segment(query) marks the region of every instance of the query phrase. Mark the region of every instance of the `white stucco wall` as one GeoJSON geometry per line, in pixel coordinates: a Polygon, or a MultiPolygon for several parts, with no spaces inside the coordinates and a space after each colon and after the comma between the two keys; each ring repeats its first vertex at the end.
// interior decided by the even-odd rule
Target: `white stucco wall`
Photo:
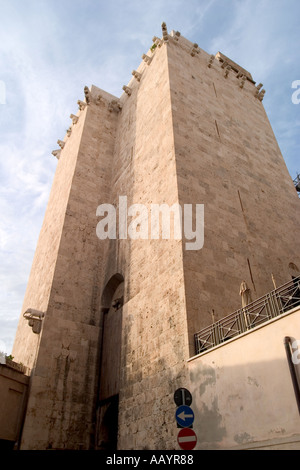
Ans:
{"type": "MultiPolygon", "coordinates": [[[[300,418],[284,345],[284,339],[287,335],[295,340],[300,340],[300,309],[299,307],[233,340],[191,359],[188,363],[190,378],[190,389],[193,399],[191,406],[195,414],[194,429],[197,436],[197,449],[267,448],[274,449],[300,449],[300,418]]],[[[300,352],[295,349],[294,359],[300,359],[300,352]]],[[[300,364],[297,368],[298,380],[300,364]]]]}

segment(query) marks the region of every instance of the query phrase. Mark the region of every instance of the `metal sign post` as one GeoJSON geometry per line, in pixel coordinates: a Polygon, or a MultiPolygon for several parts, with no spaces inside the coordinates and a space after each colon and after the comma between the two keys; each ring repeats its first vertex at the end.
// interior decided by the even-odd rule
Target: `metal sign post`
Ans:
{"type": "Polygon", "coordinates": [[[196,445],[197,441],[197,437],[195,433],[191,428],[193,424],[194,420],[194,412],[190,406],[192,403],[192,394],[185,388],[180,388],[175,391],[174,396],[174,401],[177,406],[175,417],[178,427],[182,428],[178,434],[177,441],[181,449],[186,450],[192,450],[196,445]]]}

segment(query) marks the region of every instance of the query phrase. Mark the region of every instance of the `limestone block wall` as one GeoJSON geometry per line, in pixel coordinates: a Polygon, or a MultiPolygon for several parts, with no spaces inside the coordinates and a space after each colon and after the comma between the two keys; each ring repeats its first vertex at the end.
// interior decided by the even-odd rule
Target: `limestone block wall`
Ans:
{"type": "MultiPolygon", "coordinates": [[[[183,251],[183,255],[190,347],[193,355],[193,334],[212,322],[211,310],[217,320],[241,307],[239,291],[241,282],[245,280],[250,288],[253,300],[273,289],[272,272],[278,286],[291,279],[289,268],[291,262],[300,267],[300,242],[298,222],[300,218],[300,203],[263,106],[262,101],[256,96],[259,92],[249,73],[229,61],[236,70],[224,68],[224,63],[198,48],[199,54],[191,55],[192,44],[181,36],[178,41],[170,41],[168,48],[169,70],[179,198],[179,203],[204,204],[205,239],[203,249],[196,251],[183,251]],[[243,79],[242,74],[248,77],[243,79]]],[[[221,53],[216,57],[225,57],[221,53]]]]}
{"type": "Polygon", "coordinates": [[[22,449],[91,449],[95,443],[96,428],[105,434],[98,421],[105,413],[100,401],[119,394],[118,449],[177,449],[173,394],[178,387],[186,387],[188,382],[187,360],[193,353],[193,334],[211,321],[211,308],[217,320],[240,306],[239,289],[242,279],[247,280],[255,298],[272,289],[271,272],[279,284],[288,281],[290,261],[300,266],[296,219],[299,212],[299,201],[250,74],[244,79],[186,39],[173,33],[155,41],[156,48],[147,52],[119,99],[94,86],[85,90],[85,97],[61,146],[57,169],[27,288],[22,312],[31,307],[45,312],[41,333],[36,336],[21,315],[13,352],[16,359],[32,369],[30,393],[22,440],[22,449]],[[151,204],[205,204],[205,237],[203,250],[185,251],[185,240],[151,238],[151,204]],[[113,240],[98,238],[96,209],[101,204],[112,204],[119,211],[120,197],[126,197],[127,209],[135,203],[147,208],[148,237],[139,238],[138,234],[145,226],[136,206],[128,216],[126,230],[130,225],[135,234],[113,240]],[[111,307],[111,297],[104,295],[113,277],[122,281],[124,301],[120,317],[111,307]],[[109,353],[119,345],[119,358],[109,353]]]}
{"type": "Polygon", "coordinates": [[[33,368],[35,364],[37,349],[40,337],[32,333],[27,321],[23,318],[23,314],[28,308],[32,308],[45,312],[47,311],[52,284],[61,237],[61,233],[65,218],[70,190],[72,185],[73,176],[84,125],[86,111],[78,111],[75,117],[79,121],[75,124],[71,125],[72,132],[70,137],[65,137],[66,144],[62,154],[62,158],[59,159],[43,223],[39,237],[26,290],[13,348],[13,355],[17,362],[21,362],[29,368],[33,368]],[[63,158],[67,152],[69,157],[63,158]]]}
{"type": "MultiPolygon", "coordinates": [[[[178,202],[178,197],[168,71],[167,46],[163,45],[152,54],[150,50],[146,53],[152,59],[150,65],[143,61],[137,70],[140,75],[140,82],[132,78],[128,84],[131,90],[131,95],[124,94],[121,98],[123,106],[117,134],[114,164],[112,175],[112,197],[117,205],[119,195],[127,195],[128,204],[144,204],[149,210],[149,239],[118,240],[118,264],[114,267],[124,275],[124,291],[119,408],[119,449],[158,449],[173,448],[175,440],[174,409],[173,394],[176,388],[185,383],[185,361],[188,355],[181,240],[150,240],[150,216],[151,204],[172,204],[178,202]]],[[[113,255],[109,260],[110,267],[114,265],[113,255]]],[[[128,216],[128,226],[135,218],[128,216]]]]}
{"type": "MultiPolygon", "coordinates": [[[[73,125],[72,132],[61,152],[50,199],[34,261],[25,301],[25,305],[46,310],[42,333],[38,336],[39,344],[35,366],[31,378],[30,394],[22,438],[22,447],[26,449],[35,448],[66,448],[71,449],[90,448],[93,444],[95,400],[98,383],[99,357],[99,341],[101,337],[100,294],[99,286],[103,268],[104,244],[102,251],[98,251],[98,239],[96,235],[96,208],[107,196],[115,134],[116,117],[102,100],[115,98],[107,95],[100,101],[100,90],[93,88],[86,95],[87,105],[80,111],[78,122],[73,125]],[[52,236],[56,242],[54,250],[52,236]],[[39,283],[35,284],[36,279],[40,279],[39,283]]],[[[23,345],[36,336],[22,318],[13,353],[19,361],[28,364],[23,345]]]]}

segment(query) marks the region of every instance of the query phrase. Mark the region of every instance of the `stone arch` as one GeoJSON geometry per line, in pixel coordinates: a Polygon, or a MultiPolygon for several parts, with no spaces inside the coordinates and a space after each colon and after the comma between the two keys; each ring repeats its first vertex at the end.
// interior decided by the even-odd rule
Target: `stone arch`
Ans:
{"type": "Polygon", "coordinates": [[[114,299],[114,295],[117,290],[122,283],[124,283],[124,278],[122,274],[118,273],[116,273],[110,278],[105,287],[103,290],[101,298],[101,303],[102,309],[110,309],[112,302],[114,299]]]}

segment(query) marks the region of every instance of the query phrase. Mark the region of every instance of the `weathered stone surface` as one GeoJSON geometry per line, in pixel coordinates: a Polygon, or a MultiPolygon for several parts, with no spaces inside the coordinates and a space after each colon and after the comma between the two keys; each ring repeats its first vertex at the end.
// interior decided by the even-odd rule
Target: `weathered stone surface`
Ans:
{"type": "Polygon", "coordinates": [[[173,392],[188,382],[187,359],[194,354],[193,334],[211,322],[211,309],[216,312],[217,319],[240,307],[239,285],[244,278],[257,297],[272,289],[272,272],[280,285],[288,278],[290,261],[300,266],[300,239],[295,222],[300,212],[299,202],[262,104],[255,96],[255,85],[249,78],[240,89],[236,71],[230,69],[227,78],[218,59],[209,62],[211,56],[181,36],[174,40],[171,36],[148,54],[152,61],[142,61],[136,71],[140,81],[132,77],[128,85],[132,94],[123,93],[119,99],[94,86],[88,92],[89,104],[78,112],[61,153],[25,296],[22,312],[31,307],[46,312],[40,335],[34,335],[21,316],[13,352],[16,359],[32,369],[32,383],[22,440],[22,449],[66,448],[70,449],[106,448],[112,431],[103,425],[103,415],[116,412],[116,401],[113,396],[118,395],[118,449],[172,449],[177,446],[173,392]],[[98,204],[109,203],[118,208],[119,196],[127,196],[127,204],[205,204],[205,246],[200,251],[185,251],[185,240],[99,239],[96,234],[98,204]],[[111,306],[120,289],[124,298],[123,305],[116,313],[111,306]],[[119,344],[119,353],[113,356],[119,344]]]}

